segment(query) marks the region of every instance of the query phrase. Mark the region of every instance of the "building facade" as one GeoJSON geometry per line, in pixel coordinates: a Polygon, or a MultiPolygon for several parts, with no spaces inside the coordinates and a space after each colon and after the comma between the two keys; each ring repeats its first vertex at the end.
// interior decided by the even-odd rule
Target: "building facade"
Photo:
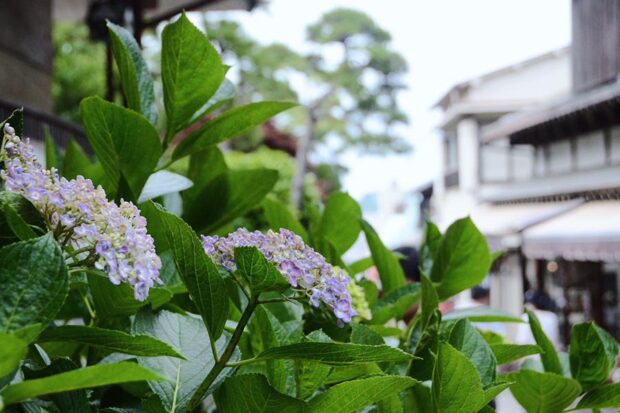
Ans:
{"type": "Polygon", "coordinates": [[[571,48],[551,53],[481,77],[478,82],[467,82],[469,93],[463,95],[465,102],[452,101],[449,96],[462,85],[452,90],[440,103],[445,115],[442,125],[444,152],[444,172],[435,184],[441,194],[434,199],[434,217],[444,226],[455,218],[469,213],[486,236],[492,249],[508,251],[494,267],[491,277],[491,305],[516,313],[521,312],[524,292],[529,289],[547,291],[555,301],[565,343],[572,324],[592,319],[620,338],[620,179],[620,2],[609,0],[596,1],[573,0],[573,36],[571,48]],[[461,111],[462,107],[476,107],[470,102],[487,87],[493,88],[495,94],[504,100],[487,106],[487,112],[461,111]],[[520,101],[521,106],[510,109],[510,102],[520,101]],[[490,80],[503,78],[503,82],[492,85],[490,80]],[[460,113],[455,121],[453,113],[460,113]]]}

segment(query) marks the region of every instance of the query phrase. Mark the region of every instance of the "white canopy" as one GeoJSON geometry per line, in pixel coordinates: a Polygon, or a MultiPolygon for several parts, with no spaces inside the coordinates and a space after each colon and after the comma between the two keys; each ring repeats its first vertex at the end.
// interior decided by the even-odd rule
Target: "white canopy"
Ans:
{"type": "Polygon", "coordinates": [[[620,201],[598,201],[588,202],[572,210],[531,227],[523,232],[523,251],[527,257],[535,259],[551,259],[562,258],[575,261],[593,261],[620,262],[620,201]]]}

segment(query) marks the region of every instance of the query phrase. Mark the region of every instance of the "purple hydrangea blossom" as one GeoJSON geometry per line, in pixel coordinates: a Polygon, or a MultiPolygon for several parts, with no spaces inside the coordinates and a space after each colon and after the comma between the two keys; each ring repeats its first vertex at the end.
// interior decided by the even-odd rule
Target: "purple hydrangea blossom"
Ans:
{"type": "Polygon", "coordinates": [[[149,289],[156,283],[162,284],[159,274],[161,262],[155,251],[153,238],[147,233],[145,219],[135,205],[129,202],[121,201],[119,206],[107,200],[105,192],[100,186],[95,188],[92,181],[81,176],[70,180],[60,177],[56,168],[44,169],[38,161],[28,140],[22,140],[16,135],[13,128],[5,123],[3,145],[0,154],[0,160],[4,160],[6,169],[0,175],[4,181],[7,190],[21,194],[32,203],[42,214],[48,227],[54,234],[56,238],[72,255],[73,262],[94,260],[95,267],[108,273],[110,281],[115,284],[125,282],[133,287],[135,298],[143,302],[147,298],[149,289]]]}
{"type": "Polygon", "coordinates": [[[353,309],[351,296],[346,286],[351,280],[345,271],[328,263],[325,258],[304,243],[301,237],[286,229],[280,229],[280,233],[269,230],[265,235],[258,231],[250,232],[243,227],[225,237],[211,236],[202,236],[204,250],[214,262],[230,271],[235,271],[234,251],[236,247],[252,246],[257,248],[288,280],[292,286],[304,290],[308,296],[311,305],[318,307],[321,302],[325,304],[330,308],[341,323],[348,323],[358,313],[353,309]]]}

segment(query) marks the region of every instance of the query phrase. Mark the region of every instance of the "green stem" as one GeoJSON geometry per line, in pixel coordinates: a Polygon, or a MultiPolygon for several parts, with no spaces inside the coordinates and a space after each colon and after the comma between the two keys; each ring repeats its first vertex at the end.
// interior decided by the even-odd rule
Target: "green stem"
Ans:
{"type": "Polygon", "coordinates": [[[252,298],[244,310],[227,346],[219,359],[215,364],[207,376],[200,385],[192,397],[186,410],[186,412],[190,412],[197,408],[202,401],[206,392],[226,366],[231,356],[232,356],[246,326],[249,321],[254,310],[258,304],[258,298],[252,298]]]}
{"type": "Polygon", "coordinates": [[[228,367],[236,367],[261,361],[261,360],[255,357],[247,359],[238,361],[239,362],[230,362],[225,365],[228,367]]]}

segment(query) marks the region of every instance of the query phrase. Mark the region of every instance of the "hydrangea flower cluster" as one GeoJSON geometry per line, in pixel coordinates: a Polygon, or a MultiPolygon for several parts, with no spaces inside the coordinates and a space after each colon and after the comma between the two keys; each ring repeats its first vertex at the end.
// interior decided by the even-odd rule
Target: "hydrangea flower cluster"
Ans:
{"type": "Polygon", "coordinates": [[[310,304],[317,308],[322,302],[332,309],[339,322],[348,323],[357,314],[352,305],[352,299],[347,287],[350,281],[349,276],[340,268],[334,267],[327,262],[324,257],[305,244],[299,236],[287,229],[280,229],[280,232],[269,231],[265,234],[258,231],[250,232],[243,227],[225,237],[211,236],[202,236],[204,250],[214,262],[230,271],[235,271],[234,249],[238,247],[256,247],[288,280],[292,286],[303,289],[309,297],[310,304]]]}
{"type": "Polygon", "coordinates": [[[105,192],[100,186],[95,188],[92,181],[81,176],[70,180],[60,177],[56,169],[47,170],[38,162],[33,149],[28,140],[21,140],[10,125],[5,124],[0,160],[4,160],[6,169],[0,173],[7,190],[19,193],[31,202],[43,216],[49,229],[64,247],[70,246],[67,253],[73,256],[73,261],[93,261],[95,267],[108,273],[110,281],[115,284],[126,282],[133,287],[135,298],[144,302],[150,288],[156,283],[162,283],[158,273],[161,267],[160,258],[156,255],[153,238],[146,231],[146,221],[136,206],[129,202],[121,201],[119,206],[107,200],[105,192]]]}

